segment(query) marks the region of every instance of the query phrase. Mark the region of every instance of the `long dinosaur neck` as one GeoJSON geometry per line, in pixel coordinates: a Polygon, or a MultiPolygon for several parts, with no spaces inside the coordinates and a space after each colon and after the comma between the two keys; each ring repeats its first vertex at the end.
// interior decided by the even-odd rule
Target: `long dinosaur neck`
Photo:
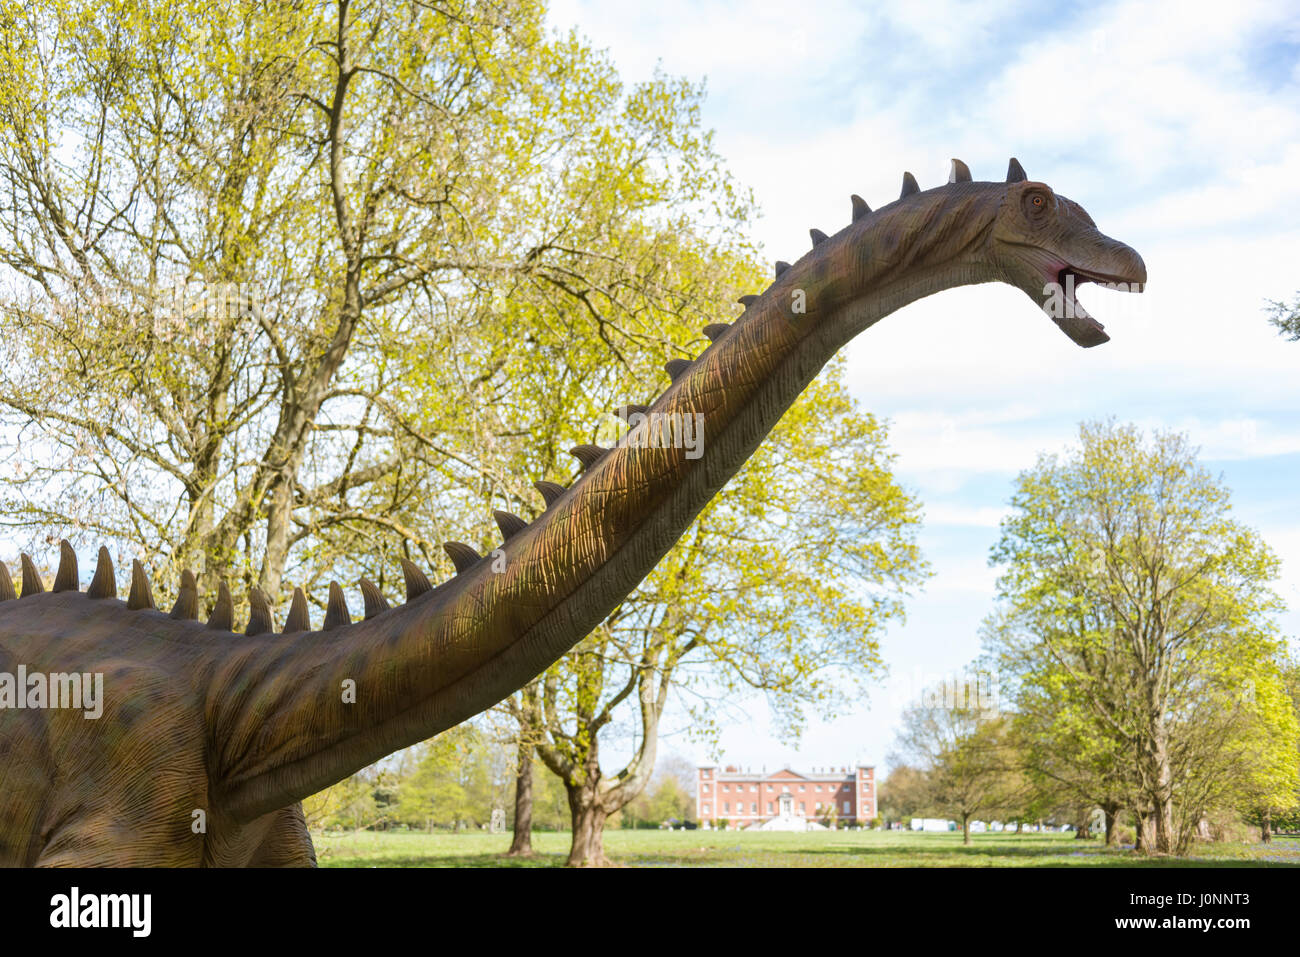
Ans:
{"type": "Polygon", "coordinates": [[[234,816],[245,820],[299,799],[404,746],[423,740],[490,707],[538,675],[593,629],[649,573],[706,504],[736,472],[832,355],[853,335],[905,304],[946,288],[999,278],[981,256],[1001,195],[997,184],[958,184],[901,199],[856,221],[793,265],[725,331],[710,327],[716,341],[649,407],[648,417],[594,464],[532,524],[509,537],[499,557],[487,556],[435,590],[360,623],[309,636],[234,638],[208,678],[214,722],[214,776],[234,816]],[[677,415],[703,417],[702,441],[697,451],[647,439],[647,431],[677,415]],[[355,702],[346,701],[350,681],[355,683],[355,702]]]}

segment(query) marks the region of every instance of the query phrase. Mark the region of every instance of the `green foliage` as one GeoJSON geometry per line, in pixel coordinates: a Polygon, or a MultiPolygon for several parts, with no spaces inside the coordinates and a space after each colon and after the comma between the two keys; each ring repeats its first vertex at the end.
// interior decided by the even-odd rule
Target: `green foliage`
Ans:
{"type": "Polygon", "coordinates": [[[1300,295],[1297,295],[1290,304],[1280,301],[1269,301],[1266,311],[1270,314],[1270,322],[1278,329],[1279,333],[1292,341],[1300,341],[1300,295]]]}
{"type": "Polygon", "coordinates": [[[1019,760],[1009,736],[1009,721],[993,708],[993,702],[974,700],[959,702],[948,700],[941,686],[929,689],[902,713],[898,735],[898,756],[913,763],[898,766],[887,779],[881,803],[900,819],[918,814],[951,816],[960,822],[967,841],[970,819],[1010,809],[1020,802],[1019,760]]]}
{"type": "Polygon", "coordinates": [[[1168,827],[1155,838],[1162,852],[1185,848],[1202,816],[1216,807],[1283,801],[1295,788],[1297,736],[1294,712],[1282,691],[1279,661],[1283,646],[1272,619],[1283,606],[1269,584],[1277,576],[1278,560],[1253,530],[1231,519],[1228,490],[1199,466],[1184,436],[1158,432],[1148,442],[1136,428],[1108,423],[1083,424],[1078,448],[1067,457],[1041,456],[1037,466],[1021,475],[992,560],[1004,569],[999,581],[1000,609],[986,624],[986,643],[1016,709],[1014,728],[1032,775],[1092,804],[1140,808],[1168,827]]]}
{"type": "Polygon", "coordinates": [[[637,797],[621,809],[618,822],[610,821],[624,828],[656,828],[663,824],[671,822],[676,823],[695,820],[695,799],[673,774],[659,774],[637,797]]]}

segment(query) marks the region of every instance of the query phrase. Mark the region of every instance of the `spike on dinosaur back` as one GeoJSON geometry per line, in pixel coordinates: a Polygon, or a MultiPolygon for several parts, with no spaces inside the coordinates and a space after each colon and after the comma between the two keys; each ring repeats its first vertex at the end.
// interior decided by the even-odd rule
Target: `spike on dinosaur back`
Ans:
{"type": "Polygon", "coordinates": [[[852,194],[850,198],[852,207],[852,221],[856,222],[871,213],[871,209],[862,197],[856,194],[852,194]]]}
{"type": "Polygon", "coordinates": [[[755,294],[749,294],[740,297],[737,301],[747,309],[761,297],[755,294]]]}
{"type": "Polygon", "coordinates": [[[578,458],[584,470],[591,468],[612,450],[593,445],[583,444],[569,450],[571,454],[578,458]]]}
{"type": "Polygon", "coordinates": [[[774,266],[774,272],[775,278],[779,279],[790,267],[790,263],[783,261],[777,261],[774,266]]]}
{"type": "Polygon", "coordinates": [[[505,541],[509,541],[512,537],[527,528],[528,522],[513,513],[498,510],[494,512],[494,517],[505,541]]]}
{"type": "Polygon", "coordinates": [[[249,621],[244,633],[250,636],[274,632],[274,623],[270,604],[264,592],[258,586],[254,586],[249,589],[248,597],[250,608],[250,614],[249,621]]]}
{"type": "Polygon", "coordinates": [[[87,592],[89,598],[94,599],[115,598],[117,594],[115,572],[112,560],[107,547],[101,546],[98,555],[96,570],[87,592]]]}
{"type": "Polygon", "coordinates": [[[4,563],[0,561],[0,601],[11,600],[15,600],[17,596],[9,571],[4,563]]]}
{"type": "Polygon", "coordinates": [[[389,604],[379,589],[372,581],[363,577],[359,583],[364,603],[364,618],[368,620],[389,609],[389,604]]]}
{"type": "Polygon", "coordinates": [[[704,327],[703,331],[711,341],[715,341],[723,335],[730,327],[728,324],[720,323],[713,323],[704,327]]]}
{"type": "Polygon", "coordinates": [[[949,183],[972,182],[972,177],[969,167],[962,160],[953,157],[951,161],[952,164],[948,181],[949,183]]]}
{"type": "Polygon", "coordinates": [[[22,553],[20,557],[22,584],[22,596],[25,597],[31,594],[44,592],[44,585],[34,563],[29,555],[22,553]]]}
{"type": "Polygon", "coordinates": [[[282,633],[296,633],[310,630],[310,616],[306,597],[301,587],[295,587],[288,616],[282,633]]]}
{"type": "Polygon", "coordinates": [[[668,360],[664,367],[668,373],[672,381],[676,381],[689,369],[692,364],[690,360],[679,358],[668,360]]]}
{"type": "Polygon", "coordinates": [[[352,620],[343,590],[336,581],[331,581],[329,587],[329,594],[326,613],[322,630],[333,630],[351,624],[352,620]]]}
{"type": "Polygon", "coordinates": [[[407,602],[432,589],[431,585],[424,571],[408,559],[404,557],[399,557],[404,579],[407,602]]]}
{"type": "Polygon", "coordinates": [[[170,613],[171,618],[179,620],[196,620],[198,613],[198,598],[196,578],[191,570],[186,569],[181,572],[180,586],[177,599],[170,613]]]}
{"type": "Polygon", "coordinates": [[[645,415],[648,411],[648,406],[643,404],[626,404],[621,406],[616,410],[616,414],[625,421],[630,420],[631,416],[636,414],[645,415]]]}
{"type": "Polygon", "coordinates": [[[225,582],[220,582],[218,588],[218,597],[207,622],[207,626],[209,629],[229,632],[233,630],[233,605],[230,592],[225,582]]]}
{"type": "Polygon", "coordinates": [[[1008,173],[1005,181],[1009,183],[1019,182],[1027,180],[1027,175],[1016,157],[1012,157],[1009,162],[1008,173]]]}
{"type": "Polygon", "coordinates": [[[809,231],[814,248],[829,238],[825,232],[815,228],[811,228],[809,231]]]}
{"type": "Polygon", "coordinates": [[[553,482],[541,480],[534,482],[534,486],[542,495],[545,500],[548,507],[564,494],[565,488],[553,482]]]}
{"type": "Polygon", "coordinates": [[[919,186],[914,176],[909,172],[904,172],[901,192],[899,198],[902,199],[919,192],[919,186]]]}
{"type": "Polygon", "coordinates": [[[442,543],[444,550],[455,566],[457,574],[464,572],[475,565],[480,560],[481,556],[474,548],[464,543],[452,541],[442,543]]]}
{"type": "Polygon", "coordinates": [[[142,563],[138,560],[133,560],[132,581],[127,604],[129,610],[155,609],[155,606],[150,585],[142,563]]]}
{"type": "Polygon", "coordinates": [[[65,539],[60,541],[60,562],[51,592],[75,591],[79,590],[79,578],[77,558],[75,551],[68,541],[65,539]]]}

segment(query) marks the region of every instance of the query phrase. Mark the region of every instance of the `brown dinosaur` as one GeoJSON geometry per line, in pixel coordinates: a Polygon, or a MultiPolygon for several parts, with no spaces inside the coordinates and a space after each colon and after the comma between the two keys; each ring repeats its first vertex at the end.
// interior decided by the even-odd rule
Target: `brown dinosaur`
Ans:
{"type": "Polygon", "coordinates": [[[428,738],[492,706],[539,674],[596,626],[651,570],[834,353],[859,332],[909,302],[951,287],[998,280],[1019,287],[1041,306],[1061,311],[1058,284],[1070,291],[1057,324],[1079,345],[1094,346],[1108,337],[1073,301],[1072,286],[1088,281],[1144,284],[1146,267],[1134,250],[1101,234],[1080,206],[1027,177],[1014,158],[1006,182],[972,182],[965,164],[955,160],[949,184],[922,192],[906,173],[900,199],[874,212],[854,195],[852,224],[831,237],[813,229],[813,250],[793,265],[776,263],[776,281],[761,295],[744,297],[745,312],[735,324],[706,327],[711,344],[697,360],[668,362],[672,385],[650,405],[624,408],[634,425],[613,449],[577,447],[584,474],[569,488],[538,482],[547,510],[534,522],[497,512],[505,543],[488,557],[459,542],[445,545],[458,574],[434,588],[416,566],[404,564],[408,600],[391,609],[376,586],[363,579],[364,620],[352,622],[341,589],[333,582],[322,629],[311,631],[304,595],[296,591],[283,632],[275,633],[265,595],[250,593],[251,620],[242,634],[232,633],[232,604],[223,585],[207,625],[198,623],[194,577],[186,572],[171,613],[156,610],[142,566],[136,562],[127,601],[118,600],[113,564],[104,548],[89,589],[80,592],[75,552],[64,542],[57,577],[48,592],[29,556],[22,556],[21,599],[0,563],[0,705],[5,705],[3,675],[103,675],[102,715],[92,720],[76,708],[0,707],[0,865],[242,865],[315,863],[298,801],[394,751],[428,738]],[[647,439],[660,415],[702,415],[705,428],[701,456],[647,439]]]}

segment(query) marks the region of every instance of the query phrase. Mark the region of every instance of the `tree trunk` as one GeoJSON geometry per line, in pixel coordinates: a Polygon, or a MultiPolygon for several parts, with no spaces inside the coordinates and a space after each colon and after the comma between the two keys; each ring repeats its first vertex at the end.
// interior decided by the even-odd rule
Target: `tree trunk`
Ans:
{"type": "Polygon", "coordinates": [[[609,866],[610,861],[606,858],[603,848],[603,832],[607,813],[600,799],[599,790],[599,770],[594,774],[588,774],[578,786],[566,786],[572,821],[572,840],[567,865],[575,867],[609,866]]]}
{"type": "Polygon", "coordinates": [[[1153,821],[1153,814],[1146,811],[1135,811],[1136,825],[1135,849],[1139,852],[1146,854],[1155,853],[1155,841],[1153,821]]]}
{"type": "Polygon", "coordinates": [[[1266,809],[1263,813],[1261,823],[1261,841],[1264,843],[1270,843],[1272,838],[1271,817],[1271,811],[1266,809]]]}
{"type": "Polygon", "coordinates": [[[1113,806],[1103,807],[1105,826],[1105,842],[1106,846],[1114,846],[1117,839],[1117,825],[1118,809],[1113,806]]]}
{"type": "Polygon", "coordinates": [[[965,845],[970,845],[971,841],[970,839],[969,814],[962,814],[963,843],[965,845]]]}
{"type": "Polygon", "coordinates": [[[514,827],[512,841],[506,856],[519,856],[526,857],[532,855],[531,836],[533,801],[532,791],[533,779],[533,749],[527,738],[521,735],[518,748],[518,763],[516,781],[514,827]]]}

